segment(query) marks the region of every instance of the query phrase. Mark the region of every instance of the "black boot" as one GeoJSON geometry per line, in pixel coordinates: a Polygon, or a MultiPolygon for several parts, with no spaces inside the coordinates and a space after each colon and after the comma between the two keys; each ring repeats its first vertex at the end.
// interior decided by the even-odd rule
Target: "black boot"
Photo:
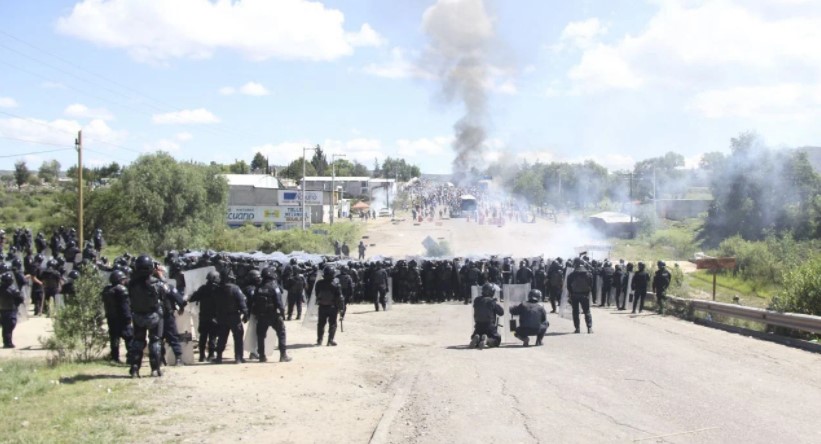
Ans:
{"type": "Polygon", "coordinates": [[[184,366],[185,364],[183,363],[182,356],[176,356],[174,366],[184,366]]]}
{"type": "Polygon", "coordinates": [[[280,362],[288,362],[292,361],[292,358],[288,356],[286,350],[281,350],[280,353],[280,362]]]}
{"type": "Polygon", "coordinates": [[[139,367],[135,365],[133,365],[130,367],[129,374],[132,379],[135,378],[140,378],[139,371],[139,367]]]}

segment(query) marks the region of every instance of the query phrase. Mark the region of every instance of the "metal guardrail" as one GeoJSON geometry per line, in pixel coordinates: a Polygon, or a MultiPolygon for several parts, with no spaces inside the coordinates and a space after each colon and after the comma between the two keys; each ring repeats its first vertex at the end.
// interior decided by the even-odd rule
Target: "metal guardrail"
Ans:
{"type": "Polygon", "coordinates": [[[801,314],[789,313],[781,313],[763,309],[710,301],[695,299],[686,299],[667,296],[668,301],[687,306],[692,311],[698,310],[740,319],[748,320],[791,329],[815,333],[821,333],[821,317],[801,314]]]}

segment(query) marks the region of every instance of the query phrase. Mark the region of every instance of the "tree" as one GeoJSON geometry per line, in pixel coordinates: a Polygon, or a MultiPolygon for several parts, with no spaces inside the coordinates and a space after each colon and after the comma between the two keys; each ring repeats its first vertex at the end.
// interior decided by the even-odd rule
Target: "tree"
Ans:
{"type": "Polygon", "coordinates": [[[224,228],[228,190],[227,182],[220,175],[219,167],[179,162],[165,152],[142,156],[123,170],[119,179],[112,182],[112,186],[96,189],[87,205],[87,218],[89,226],[102,227],[114,244],[131,245],[142,250],[157,253],[172,249],[205,247],[212,232],[224,228]]]}
{"type": "Polygon", "coordinates": [[[703,154],[699,162],[699,167],[702,169],[713,171],[720,168],[725,158],[724,154],[720,152],[709,152],[703,154]]]}
{"type": "Polygon", "coordinates": [[[229,172],[233,174],[249,174],[251,171],[251,167],[243,160],[239,160],[228,166],[229,172]]]}
{"type": "Polygon", "coordinates": [[[664,156],[647,159],[636,163],[634,170],[634,196],[642,200],[646,200],[664,195],[680,196],[687,192],[688,185],[684,173],[679,169],[685,165],[684,157],[678,153],[668,152],[664,156]]]}
{"type": "MultiPolygon", "coordinates": [[[[295,160],[279,172],[282,177],[298,180],[302,179],[303,169],[303,158],[301,157],[295,160]]],[[[305,171],[308,176],[316,176],[317,172],[311,162],[305,162],[305,171]]]]}
{"type": "Polygon", "coordinates": [[[316,145],[315,149],[314,154],[310,162],[313,167],[315,171],[315,175],[322,176],[329,175],[330,171],[328,168],[329,166],[325,153],[321,149],[320,145],[316,145]]]}
{"type": "Polygon", "coordinates": [[[56,182],[59,177],[61,165],[57,160],[53,160],[49,161],[44,161],[41,165],[39,169],[38,174],[39,178],[45,182],[51,183],[56,182]]]}
{"type": "Polygon", "coordinates": [[[29,180],[31,174],[27,167],[26,162],[21,160],[15,163],[15,170],[14,175],[16,184],[20,189],[24,183],[25,185],[29,180]]]}
{"type": "Polygon", "coordinates": [[[253,171],[264,171],[267,175],[267,170],[268,164],[267,159],[261,152],[257,152],[254,156],[250,164],[250,169],[253,171]]]}

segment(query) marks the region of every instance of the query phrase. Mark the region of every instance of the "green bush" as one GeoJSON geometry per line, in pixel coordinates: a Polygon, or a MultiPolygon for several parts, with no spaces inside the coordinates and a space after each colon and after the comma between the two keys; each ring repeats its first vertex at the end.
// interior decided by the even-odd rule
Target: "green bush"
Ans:
{"type": "Polygon", "coordinates": [[[821,255],[816,255],[814,258],[802,265],[789,270],[784,275],[783,291],[773,297],[769,308],[781,312],[789,312],[820,316],[821,312],[821,255]]]}
{"type": "Polygon", "coordinates": [[[53,335],[41,341],[46,349],[50,350],[54,354],[53,358],[57,361],[64,362],[87,362],[100,358],[107,347],[109,337],[103,327],[104,323],[104,314],[102,305],[101,294],[105,282],[102,274],[90,268],[82,271],[81,275],[74,283],[76,294],[66,300],[64,307],[53,310],[54,314],[53,327],[53,335]]]}

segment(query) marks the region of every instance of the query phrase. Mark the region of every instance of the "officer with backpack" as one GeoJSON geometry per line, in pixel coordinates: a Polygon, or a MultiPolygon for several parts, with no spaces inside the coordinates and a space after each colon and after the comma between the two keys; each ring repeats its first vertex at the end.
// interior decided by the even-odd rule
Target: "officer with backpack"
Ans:
{"type": "Polygon", "coordinates": [[[602,267],[600,271],[600,275],[602,280],[602,293],[600,302],[599,307],[602,307],[606,304],[609,308],[610,304],[610,295],[614,279],[615,272],[612,265],[609,260],[605,260],[602,267]]]}
{"type": "Polygon", "coordinates": [[[570,295],[570,301],[572,308],[573,321],[575,329],[574,333],[580,333],[580,309],[584,312],[588,333],[592,333],[592,317],[590,311],[590,301],[589,296],[593,286],[593,278],[589,271],[583,266],[580,258],[574,259],[574,271],[568,275],[567,282],[567,288],[570,295]]]}
{"type": "Polygon", "coordinates": [[[284,322],[285,308],[282,297],[282,290],[276,280],[276,273],[274,267],[267,267],[261,272],[262,281],[255,291],[251,304],[251,310],[258,320],[256,330],[259,362],[267,362],[265,351],[265,339],[269,328],[273,328],[277,336],[280,355],[280,362],[288,362],[292,360],[287,354],[286,333],[284,322]]]}
{"type": "Polygon", "coordinates": [[[131,306],[134,331],[134,336],[129,347],[128,353],[129,373],[132,378],[138,377],[143,357],[143,351],[146,345],[146,334],[148,337],[148,344],[149,360],[152,376],[162,376],[160,365],[162,326],[162,304],[167,288],[163,282],[153,276],[155,265],[154,261],[148,255],[141,255],[136,259],[133,274],[127,288],[131,306]]]}
{"type": "Polygon", "coordinates": [[[672,280],[672,274],[667,270],[665,262],[661,261],[657,261],[658,269],[653,277],[652,288],[656,295],[659,314],[663,314],[664,304],[666,297],[666,292],[672,280]]]}
{"type": "Polygon", "coordinates": [[[335,272],[330,266],[326,266],[323,270],[323,278],[316,282],[316,301],[318,308],[317,341],[316,346],[322,345],[325,327],[328,323],[328,346],[335,346],[338,344],[334,340],[337,324],[337,315],[341,321],[344,318],[346,307],[345,301],[338,282],[335,278],[335,272]]]}
{"type": "Polygon", "coordinates": [[[556,306],[560,303],[563,284],[564,284],[564,272],[561,258],[556,258],[550,265],[547,272],[547,283],[549,294],[549,298],[551,306],[551,313],[556,313],[556,306]]]}
{"type": "Polygon", "coordinates": [[[635,314],[637,306],[640,314],[643,310],[643,306],[650,280],[649,274],[645,270],[645,264],[642,262],[638,262],[638,270],[634,275],[631,284],[631,290],[634,292],[632,313],[635,314]]]}

